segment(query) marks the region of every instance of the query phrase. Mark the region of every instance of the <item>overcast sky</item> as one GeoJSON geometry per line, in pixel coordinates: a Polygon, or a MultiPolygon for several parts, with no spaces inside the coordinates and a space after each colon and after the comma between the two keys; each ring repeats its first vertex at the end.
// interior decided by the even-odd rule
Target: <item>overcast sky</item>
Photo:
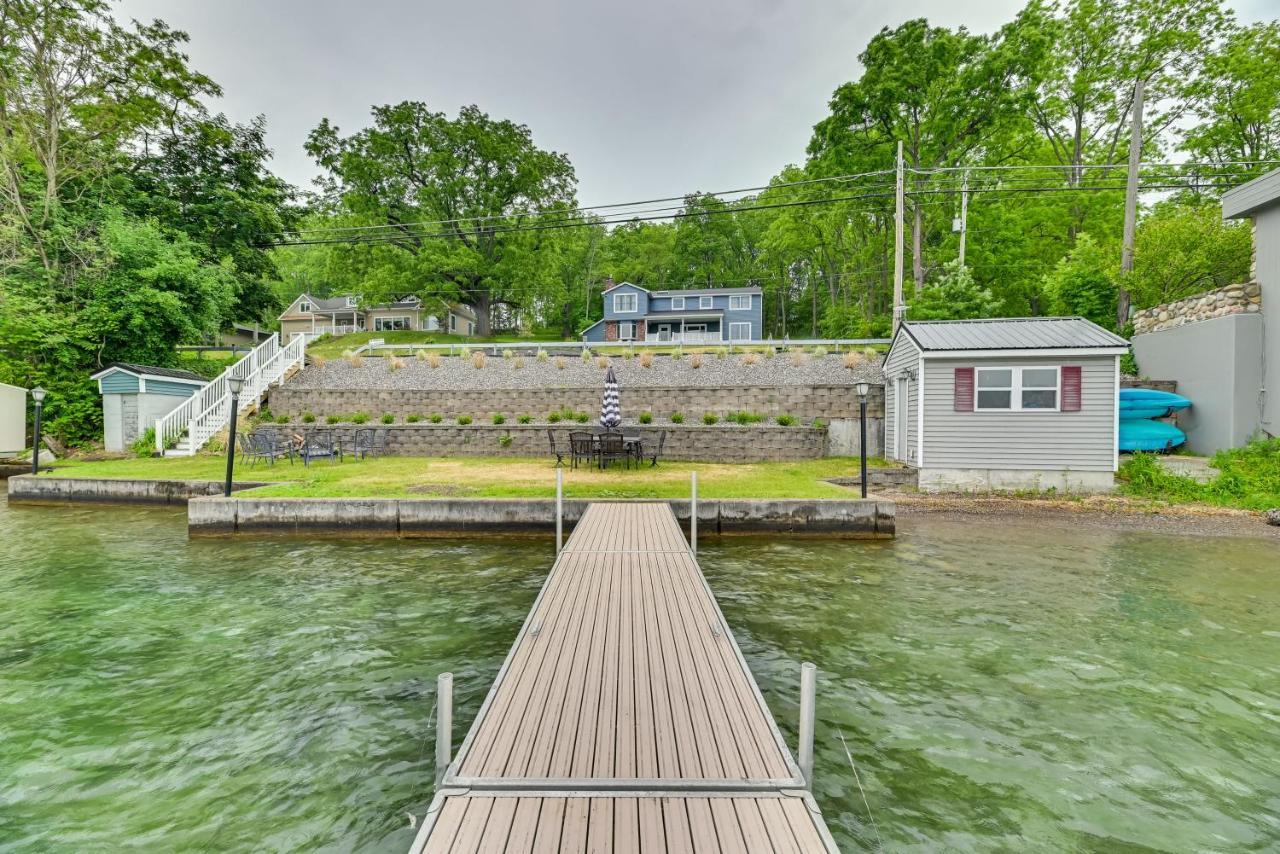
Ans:
{"type": "MultiPolygon", "coordinates": [[[[211,107],[240,122],[265,114],[276,173],[307,188],[318,170],[302,149],[307,133],[325,116],[347,134],[367,124],[370,106],[414,99],[452,115],[465,103],[530,126],[538,146],[566,153],[577,171],[580,204],[600,204],[760,185],[787,164],[801,162],[812,126],[825,115],[831,91],[860,72],[856,56],[878,30],[922,15],[938,25],[990,32],[1011,18],[1026,0],[898,0],[892,3],[844,0],[655,0],[625,3],[602,0],[496,0],[467,3],[402,0],[122,0],[121,18],[160,19],[189,33],[191,62],[222,85],[225,95],[211,107]]],[[[1258,20],[1276,0],[1242,0],[1235,6],[1242,21],[1258,20]]]]}

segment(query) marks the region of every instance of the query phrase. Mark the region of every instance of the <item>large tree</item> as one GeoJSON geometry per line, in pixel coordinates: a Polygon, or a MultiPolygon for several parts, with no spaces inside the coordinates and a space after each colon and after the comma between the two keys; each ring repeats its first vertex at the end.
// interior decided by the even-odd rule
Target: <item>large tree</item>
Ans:
{"type": "Polygon", "coordinates": [[[538,220],[543,226],[564,221],[564,211],[573,208],[576,178],[567,156],[537,148],[527,125],[492,118],[475,106],[465,107],[452,119],[418,101],[373,108],[373,126],[345,137],[326,119],[308,136],[307,150],[328,173],[331,189],[347,210],[371,225],[391,227],[381,230],[384,251],[375,262],[378,274],[371,279],[369,297],[415,293],[425,297],[457,297],[476,308],[478,335],[489,335],[495,309],[516,309],[549,280],[550,270],[533,262],[539,246],[539,231],[514,231],[539,214],[551,214],[538,220]]]}

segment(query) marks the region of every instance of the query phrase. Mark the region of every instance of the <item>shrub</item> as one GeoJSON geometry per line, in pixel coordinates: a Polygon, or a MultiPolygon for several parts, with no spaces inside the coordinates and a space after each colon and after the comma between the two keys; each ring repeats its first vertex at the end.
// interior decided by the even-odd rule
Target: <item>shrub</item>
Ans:
{"type": "Polygon", "coordinates": [[[471,416],[464,415],[457,418],[457,423],[463,426],[471,424],[472,420],[471,416]]]}
{"type": "Polygon", "coordinates": [[[742,425],[762,422],[765,417],[759,414],[745,411],[737,411],[730,414],[726,420],[732,421],[742,425]]]}
{"type": "Polygon", "coordinates": [[[362,411],[354,414],[351,418],[351,422],[355,424],[363,424],[368,422],[369,418],[368,413],[362,411]]]}
{"type": "Polygon", "coordinates": [[[556,357],[554,363],[555,367],[559,370],[564,370],[567,364],[565,359],[562,357],[556,357]]]}
{"type": "Polygon", "coordinates": [[[395,416],[391,413],[384,413],[381,418],[381,422],[384,424],[392,424],[395,420],[395,416]]]}
{"type": "Polygon", "coordinates": [[[755,352],[747,352],[742,356],[741,361],[743,365],[752,365],[756,364],[759,358],[755,352]]]}
{"type": "Polygon", "coordinates": [[[459,351],[459,356],[463,359],[467,359],[471,357],[472,353],[469,347],[462,347],[459,351]]]}
{"type": "Polygon", "coordinates": [[[350,366],[356,368],[361,368],[364,364],[363,355],[353,353],[346,358],[350,366]]]}
{"type": "Polygon", "coordinates": [[[548,354],[545,350],[540,348],[536,353],[536,357],[537,361],[542,362],[546,362],[549,358],[548,354]]]}
{"type": "Polygon", "coordinates": [[[811,426],[814,428],[821,429],[826,427],[826,423],[820,418],[815,418],[813,421],[811,426]]]}
{"type": "Polygon", "coordinates": [[[878,351],[873,347],[869,346],[863,349],[862,354],[865,360],[873,364],[877,363],[880,355],[878,351]]]}
{"type": "Polygon", "coordinates": [[[392,356],[387,359],[388,372],[393,372],[405,368],[405,362],[400,357],[392,356]]]}
{"type": "Polygon", "coordinates": [[[771,359],[777,354],[772,347],[765,347],[761,347],[759,352],[761,357],[766,360],[771,359]]]}
{"type": "Polygon", "coordinates": [[[701,367],[702,363],[702,354],[694,351],[689,358],[689,363],[690,367],[696,369],[701,367]]]}
{"type": "Polygon", "coordinates": [[[308,354],[306,358],[310,365],[317,368],[323,368],[327,362],[327,360],[323,356],[308,354]]]}
{"type": "Polygon", "coordinates": [[[677,348],[671,355],[672,360],[682,360],[684,355],[682,348],[677,348]]]}
{"type": "Polygon", "coordinates": [[[421,419],[420,415],[413,414],[406,417],[406,423],[418,423],[421,419]]]}
{"type": "Polygon", "coordinates": [[[728,355],[728,351],[727,348],[717,348],[715,351],[715,357],[719,360],[725,359],[728,355]]]}
{"type": "Polygon", "coordinates": [[[316,421],[316,417],[313,413],[308,411],[303,413],[301,420],[305,423],[313,423],[316,421]]]}
{"type": "Polygon", "coordinates": [[[596,359],[597,368],[598,367],[603,370],[608,368],[610,364],[610,360],[606,356],[601,356],[596,359]]]}
{"type": "Polygon", "coordinates": [[[821,358],[825,357],[828,353],[827,349],[823,346],[815,346],[813,349],[813,355],[817,358],[821,358]]]}
{"type": "Polygon", "coordinates": [[[414,358],[420,362],[424,362],[428,360],[428,351],[421,349],[416,350],[414,358]]]}
{"type": "Polygon", "coordinates": [[[703,417],[703,423],[707,425],[711,425],[715,424],[719,420],[717,415],[710,412],[706,412],[703,417]]]}
{"type": "Polygon", "coordinates": [[[861,353],[857,351],[849,351],[843,354],[843,366],[847,369],[853,369],[859,367],[863,362],[863,357],[861,353]]]}
{"type": "Polygon", "coordinates": [[[500,425],[505,423],[506,419],[505,415],[501,414],[494,414],[492,417],[492,423],[495,425],[500,425]]]}
{"type": "Polygon", "coordinates": [[[624,360],[628,361],[632,359],[634,355],[634,351],[630,348],[626,349],[622,355],[624,360]]]}
{"type": "Polygon", "coordinates": [[[502,358],[505,360],[510,360],[514,355],[511,349],[507,348],[502,351],[502,358]]]}
{"type": "Polygon", "coordinates": [[[325,423],[331,425],[338,424],[341,420],[339,416],[335,415],[328,415],[325,419],[325,423]]]}
{"type": "Polygon", "coordinates": [[[781,426],[790,426],[795,424],[796,420],[794,416],[787,414],[780,414],[775,419],[777,424],[781,426]]]}
{"type": "Polygon", "coordinates": [[[547,419],[548,423],[554,424],[559,423],[562,419],[562,415],[558,412],[553,412],[548,414],[547,419]]]}
{"type": "Polygon", "coordinates": [[[639,423],[644,424],[650,424],[652,421],[652,413],[647,411],[639,413],[638,419],[639,423]]]}
{"type": "Polygon", "coordinates": [[[443,420],[443,416],[437,413],[431,415],[429,419],[431,423],[441,423],[443,420]]]}
{"type": "Polygon", "coordinates": [[[132,442],[130,446],[131,453],[140,458],[149,458],[155,453],[156,437],[156,432],[154,427],[149,427],[132,442]]]}
{"type": "Polygon", "coordinates": [[[432,352],[427,357],[427,362],[432,369],[440,368],[442,362],[441,356],[438,353],[432,352]]]}
{"type": "Polygon", "coordinates": [[[263,406],[258,412],[258,419],[262,421],[273,421],[273,416],[269,408],[263,406]]]}
{"type": "Polygon", "coordinates": [[[280,424],[285,424],[289,423],[290,419],[287,415],[281,415],[276,417],[275,423],[280,424]]]}
{"type": "Polygon", "coordinates": [[[499,437],[498,442],[501,447],[506,448],[511,446],[513,440],[511,435],[507,434],[499,437]]]}
{"type": "Polygon", "coordinates": [[[671,423],[678,424],[682,424],[684,421],[684,417],[680,412],[676,412],[671,414],[670,419],[671,423]]]}
{"type": "Polygon", "coordinates": [[[512,363],[514,369],[519,370],[523,368],[525,364],[525,361],[523,357],[515,357],[512,363]]]}
{"type": "Polygon", "coordinates": [[[486,355],[481,351],[476,351],[472,356],[472,364],[477,369],[482,369],[486,366],[487,359],[486,355]]]}
{"type": "Polygon", "coordinates": [[[586,423],[590,420],[590,415],[585,412],[575,414],[575,420],[579,423],[586,423]]]}
{"type": "Polygon", "coordinates": [[[642,368],[650,368],[653,363],[653,353],[647,350],[640,354],[638,361],[642,368]]]}
{"type": "Polygon", "coordinates": [[[589,348],[584,347],[580,354],[580,358],[585,364],[591,361],[593,357],[593,354],[589,348]]]}
{"type": "Polygon", "coordinates": [[[532,420],[532,416],[527,414],[523,414],[517,417],[518,423],[523,424],[529,424],[532,420]]]}
{"type": "Polygon", "coordinates": [[[791,351],[790,356],[791,364],[796,367],[800,367],[806,364],[808,358],[802,349],[796,348],[791,351]]]}

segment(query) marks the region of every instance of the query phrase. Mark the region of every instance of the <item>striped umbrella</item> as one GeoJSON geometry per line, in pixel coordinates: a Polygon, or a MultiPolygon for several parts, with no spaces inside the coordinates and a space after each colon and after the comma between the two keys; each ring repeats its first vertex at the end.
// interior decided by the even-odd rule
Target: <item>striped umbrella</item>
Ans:
{"type": "Polygon", "coordinates": [[[605,379],[605,386],[601,411],[600,422],[606,428],[618,427],[621,423],[618,383],[612,365],[608,369],[605,379]]]}

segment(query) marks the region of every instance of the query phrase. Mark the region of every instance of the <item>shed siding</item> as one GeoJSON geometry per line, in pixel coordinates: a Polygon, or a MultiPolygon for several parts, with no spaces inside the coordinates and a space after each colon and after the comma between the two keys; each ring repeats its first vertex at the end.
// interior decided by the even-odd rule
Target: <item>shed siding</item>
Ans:
{"type": "Polygon", "coordinates": [[[1273,205],[1257,214],[1254,220],[1255,278],[1261,285],[1261,308],[1265,333],[1265,348],[1260,358],[1262,366],[1262,429],[1272,435],[1280,434],[1280,206],[1273,205]]]}
{"type": "Polygon", "coordinates": [[[148,394],[153,394],[183,397],[188,397],[195,393],[201,387],[188,383],[173,382],[154,378],[147,378],[146,389],[148,394]]]}
{"type": "Polygon", "coordinates": [[[1084,356],[1067,358],[994,358],[975,360],[926,358],[924,383],[925,461],[930,468],[974,468],[1064,470],[1112,472],[1115,455],[1115,356],[1084,356]],[[1076,412],[955,412],[953,404],[955,367],[1026,367],[1081,365],[1081,410],[1076,412]]]}
{"type": "Polygon", "coordinates": [[[100,378],[101,390],[103,394],[127,394],[139,392],[140,385],[138,377],[120,370],[116,370],[106,374],[100,378]]]}
{"type": "MultiPolygon", "coordinates": [[[[883,366],[885,381],[885,405],[887,457],[896,459],[897,445],[896,429],[897,385],[893,378],[900,374],[917,369],[920,353],[914,343],[903,333],[897,339],[883,366]]],[[[909,398],[907,402],[906,420],[907,434],[907,456],[900,462],[916,463],[918,398],[917,394],[918,382],[908,380],[909,398]]]]}

